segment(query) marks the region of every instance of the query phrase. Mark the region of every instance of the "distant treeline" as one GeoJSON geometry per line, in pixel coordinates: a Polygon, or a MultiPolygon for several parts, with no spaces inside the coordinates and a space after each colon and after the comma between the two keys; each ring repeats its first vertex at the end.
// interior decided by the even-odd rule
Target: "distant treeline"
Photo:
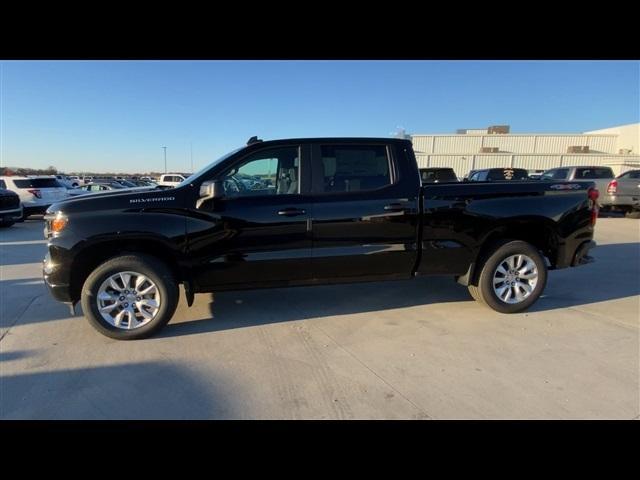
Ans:
{"type": "Polygon", "coordinates": [[[58,174],[84,176],[100,177],[107,176],[121,176],[125,177],[136,176],[145,176],[156,177],[161,175],[161,172],[131,173],[98,172],[89,172],[85,171],[81,172],[59,172],[55,166],[50,166],[45,169],[39,169],[16,167],[0,167],[0,176],[11,176],[46,175],[54,175],[58,174]]]}

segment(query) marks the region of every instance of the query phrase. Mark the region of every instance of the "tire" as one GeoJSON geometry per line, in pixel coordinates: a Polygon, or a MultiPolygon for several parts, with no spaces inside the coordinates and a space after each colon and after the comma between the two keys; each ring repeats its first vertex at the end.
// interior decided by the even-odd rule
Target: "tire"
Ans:
{"type": "Polygon", "coordinates": [[[546,285],[547,277],[547,270],[544,258],[534,246],[524,241],[515,240],[502,242],[485,258],[475,284],[468,287],[471,295],[478,301],[501,313],[516,313],[526,310],[540,297],[546,285]],[[519,270],[517,278],[513,278],[515,287],[504,286],[507,283],[497,283],[498,290],[505,293],[506,301],[498,296],[494,288],[494,278],[503,278],[502,274],[497,273],[498,268],[503,266],[505,261],[514,256],[526,256],[529,260],[522,260],[522,266],[517,269],[513,269],[514,273],[519,270]],[[526,262],[531,262],[535,269],[525,269],[526,262]],[[515,291],[523,299],[518,301],[515,291]],[[524,274],[531,278],[524,280],[524,274]],[[525,288],[531,288],[530,294],[525,288]],[[519,275],[523,275],[522,279],[519,275]]]}
{"type": "Polygon", "coordinates": [[[626,211],[625,216],[626,218],[639,219],[640,219],[640,210],[631,210],[627,212],[626,211]]]}
{"type": "Polygon", "coordinates": [[[0,222],[0,228],[7,228],[12,226],[16,222],[12,221],[7,221],[9,222],[0,222]]]}
{"type": "Polygon", "coordinates": [[[84,314],[91,325],[99,332],[108,337],[120,340],[129,340],[147,338],[158,332],[170,321],[177,307],[179,296],[178,286],[170,270],[166,264],[154,257],[140,254],[132,254],[114,257],[99,265],[87,278],[82,288],[81,301],[84,314]],[[130,303],[119,303],[117,307],[113,308],[114,303],[110,303],[103,308],[113,307],[111,313],[105,313],[108,317],[124,310],[123,305],[128,305],[130,312],[134,314],[134,320],[127,312],[120,320],[113,318],[109,322],[100,311],[98,294],[106,284],[108,289],[101,294],[111,298],[106,302],[118,302],[121,298],[130,303]],[[149,285],[154,286],[147,298],[134,296],[137,292],[128,288],[137,288],[136,279],[146,277],[147,282],[142,283],[141,288],[148,289],[149,285]],[[150,316],[149,306],[136,301],[136,298],[148,304],[152,301],[159,303],[151,319],[142,316],[143,313],[150,316]],[[120,291],[113,289],[108,279],[115,277],[120,291]],[[124,285],[123,277],[118,276],[121,271],[131,287],[124,285]],[[128,328],[130,323],[135,328],[128,328]],[[124,291],[128,292],[125,298],[124,291]]]}

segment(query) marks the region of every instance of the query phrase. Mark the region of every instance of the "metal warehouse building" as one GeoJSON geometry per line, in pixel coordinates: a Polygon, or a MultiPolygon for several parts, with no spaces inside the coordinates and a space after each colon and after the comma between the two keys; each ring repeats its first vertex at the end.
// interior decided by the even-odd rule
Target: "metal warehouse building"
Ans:
{"type": "Polygon", "coordinates": [[[456,134],[420,134],[410,135],[420,167],[453,167],[458,177],[463,177],[471,170],[495,167],[505,167],[524,168],[528,170],[544,170],[556,167],[581,165],[598,166],[604,165],[612,167],[616,175],[633,168],[640,168],[640,123],[636,123],[576,134],[510,134],[510,126],[502,125],[479,129],[458,130],[456,134]]]}

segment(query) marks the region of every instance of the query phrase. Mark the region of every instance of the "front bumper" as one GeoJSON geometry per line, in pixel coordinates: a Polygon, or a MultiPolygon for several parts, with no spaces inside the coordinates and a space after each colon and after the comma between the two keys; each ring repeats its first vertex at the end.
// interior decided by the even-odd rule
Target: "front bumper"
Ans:
{"type": "Polygon", "coordinates": [[[20,208],[16,209],[0,211],[0,223],[9,222],[15,222],[20,221],[23,217],[23,210],[21,206],[20,208]]]}
{"type": "Polygon", "coordinates": [[[48,251],[43,261],[43,280],[49,291],[54,298],[60,302],[69,303],[73,302],[68,277],[64,268],[59,265],[56,265],[52,260],[49,252],[48,251]]]}

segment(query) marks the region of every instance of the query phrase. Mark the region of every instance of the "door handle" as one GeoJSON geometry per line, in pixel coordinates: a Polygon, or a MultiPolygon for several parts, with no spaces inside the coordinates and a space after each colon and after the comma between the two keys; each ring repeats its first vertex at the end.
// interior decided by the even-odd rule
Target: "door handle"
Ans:
{"type": "Polygon", "coordinates": [[[402,204],[398,203],[391,203],[393,204],[386,205],[384,208],[384,210],[389,211],[403,211],[406,209],[405,208],[402,204]]]}
{"type": "Polygon", "coordinates": [[[281,216],[296,216],[303,215],[307,212],[303,209],[293,208],[285,208],[287,209],[280,210],[276,213],[281,216]]]}

